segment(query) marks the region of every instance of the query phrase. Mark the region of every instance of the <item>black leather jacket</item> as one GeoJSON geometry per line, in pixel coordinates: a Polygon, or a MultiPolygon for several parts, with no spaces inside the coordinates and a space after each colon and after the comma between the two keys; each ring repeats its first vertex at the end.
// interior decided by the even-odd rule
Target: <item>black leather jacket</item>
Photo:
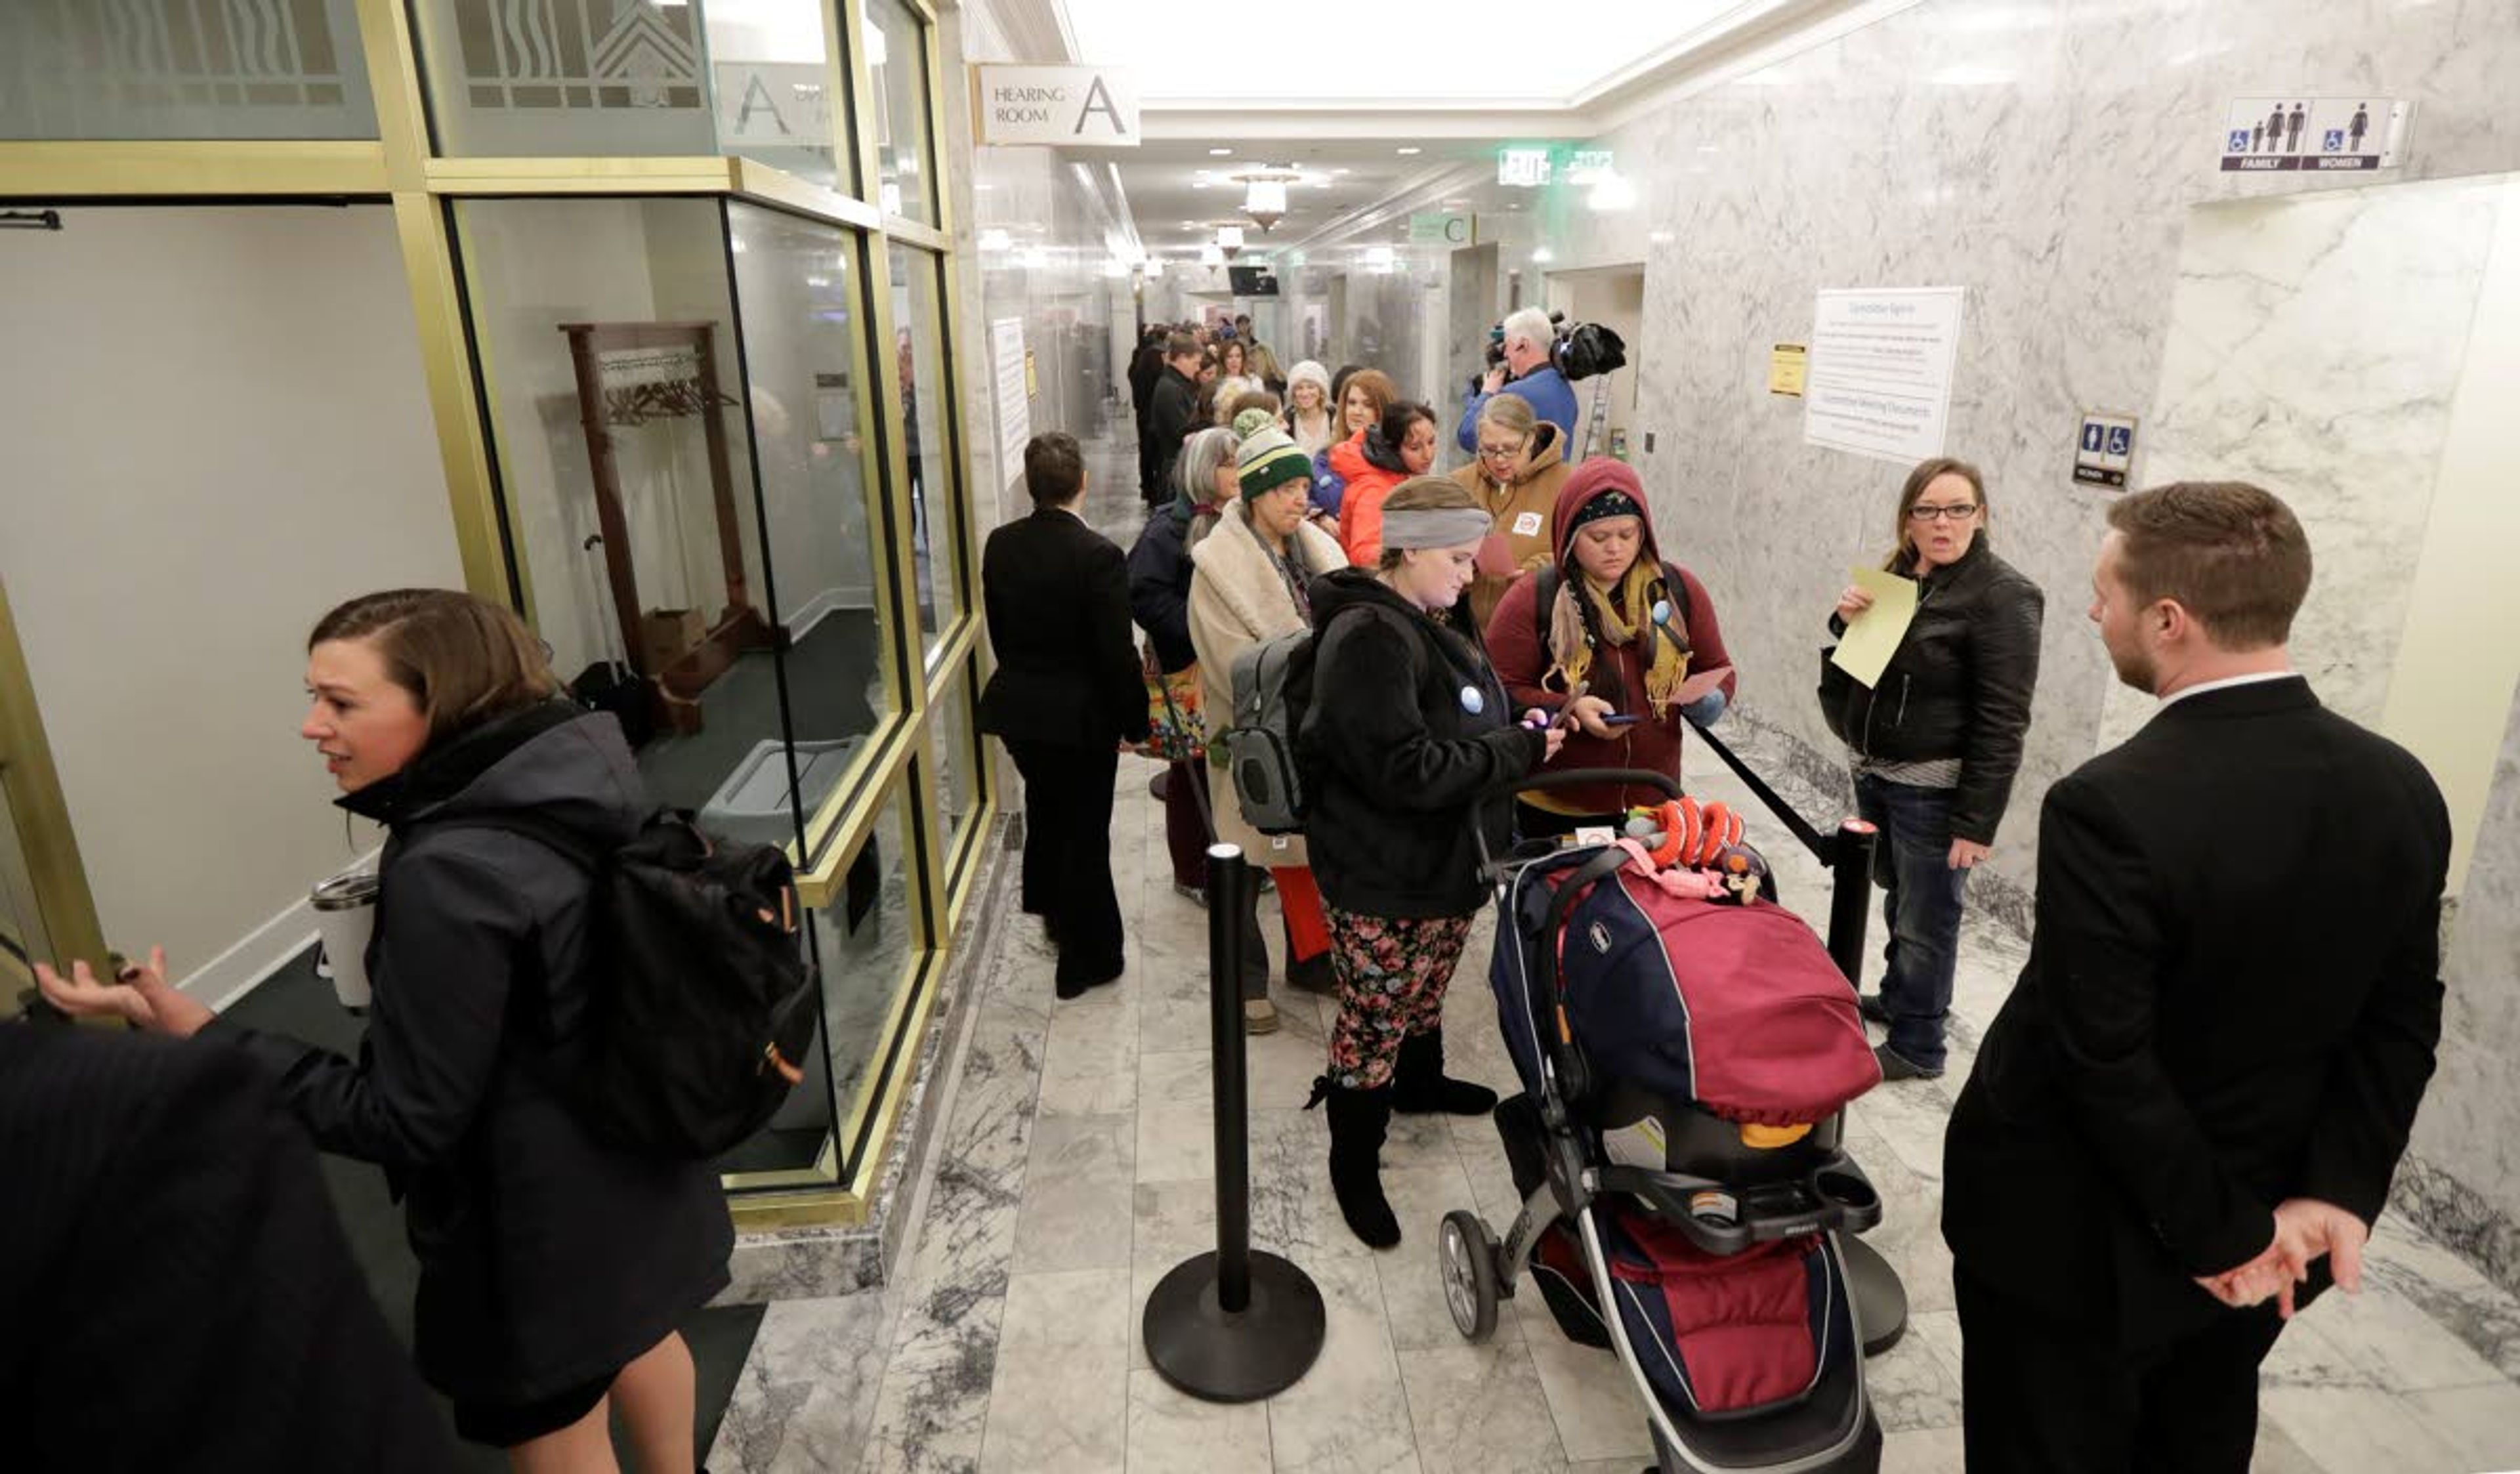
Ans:
{"type": "MultiPolygon", "coordinates": [[[[1923,578],[1913,620],[1876,686],[1868,690],[1851,680],[1822,654],[1820,700],[1830,729],[1858,754],[1895,763],[1958,757],[1963,765],[1951,818],[1954,836],[1991,845],[2020,762],[2038,670],[2045,596],[2037,585],[1993,554],[1982,531],[1959,560],[1923,578]]],[[[1831,635],[1842,633],[1843,623],[1831,615],[1831,635]]]]}

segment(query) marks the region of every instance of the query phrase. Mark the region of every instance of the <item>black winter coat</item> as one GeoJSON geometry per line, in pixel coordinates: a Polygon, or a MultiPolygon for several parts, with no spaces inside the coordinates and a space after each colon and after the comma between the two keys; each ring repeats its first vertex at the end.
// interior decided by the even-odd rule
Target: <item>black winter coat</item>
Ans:
{"type": "Polygon", "coordinates": [[[1546,751],[1545,737],[1519,726],[1463,603],[1442,622],[1416,609],[1366,569],[1328,573],[1309,588],[1317,653],[1298,746],[1311,803],[1305,828],[1312,868],[1329,904],[1352,914],[1386,918],[1441,918],[1474,914],[1488,889],[1480,876],[1473,824],[1485,831],[1492,853],[1503,855],[1511,843],[1512,796],[1499,785],[1537,770],[1546,751]]]}
{"type": "Polygon", "coordinates": [[[1173,474],[1187,435],[1203,425],[1198,412],[1199,388],[1196,382],[1166,364],[1156,380],[1144,420],[1146,469],[1154,478],[1148,493],[1174,491],[1173,474]]]}
{"type": "Polygon", "coordinates": [[[646,1351],[728,1284],[732,1228],[714,1172],[704,1163],[639,1156],[599,1143],[562,1103],[554,1052],[580,1035],[593,988],[583,973],[592,878],[576,864],[521,833],[460,826],[465,815],[526,811],[608,848],[632,837],[649,806],[639,776],[615,721],[557,701],[494,720],[428,751],[401,773],[338,801],[344,808],[389,825],[374,936],[365,957],[375,1000],[356,1062],[289,1038],[215,1024],[278,1074],[283,1095],[325,1150],[382,1165],[405,1208],[408,1236],[421,1268],[414,1318],[415,1357],[423,1377],[451,1398],[514,1403],[540,1399],[606,1375],[646,1351]]]}
{"type": "Polygon", "coordinates": [[[1189,603],[1193,566],[1190,555],[1190,526],[1169,507],[1159,507],[1147,522],[1127,558],[1130,605],[1135,623],[1150,637],[1159,664],[1166,674],[1182,671],[1197,659],[1189,627],[1189,603]]]}
{"type": "Polygon", "coordinates": [[[986,624],[999,663],[981,695],[980,730],[1005,739],[1107,750],[1120,740],[1143,740],[1148,734],[1148,708],[1142,662],[1132,635],[1126,560],[1118,548],[1067,510],[1040,507],[1030,516],[998,526],[984,543],[982,589],[986,624]]]}
{"type": "MultiPolygon", "coordinates": [[[[1963,766],[1950,820],[1954,836],[1992,845],[2020,764],[2038,670],[2045,596],[2037,585],[1992,553],[1982,531],[1959,560],[1923,578],[1912,621],[1877,684],[1869,690],[1852,680],[1822,653],[1820,700],[1832,731],[1858,754],[1895,763],[1958,758],[1963,766]]],[[[1842,634],[1843,622],[1831,615],[1830,633],[1842,634]]]]}

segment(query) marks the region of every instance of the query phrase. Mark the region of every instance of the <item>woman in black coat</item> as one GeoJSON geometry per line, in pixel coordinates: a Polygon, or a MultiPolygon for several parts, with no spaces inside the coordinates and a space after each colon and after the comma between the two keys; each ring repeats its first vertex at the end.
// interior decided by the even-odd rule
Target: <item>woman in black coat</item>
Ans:
{"type": "Polygon", "coordinates": [[[424,1379],[453,1400],[459,1434],[508,1451],[517,1467],[610,1467],[608,1403],[620,1410],[642,1471],[691,1470],[694,1457],[694,1366],[675,1326],[726,1286],[733,1227],[707,1164],[626,1153],[592,1139],[557,1093],[555,1057],[587,1016],[590,877],[580,864],[518,832],[464,825],[465,818],[524,812],[605,848],[629,840],[650,806],[615,721],[567,704],[532,635],[508,610],[453,590],[405,590],[354,599],[327,615],[311,636],[307,679],[313,704],[302,727],[345,793],[339,806],[389,826],[367,968],[374,994],[367,1033],[355,1061],[293,1040],[226,1025],[166,982],[162,953],[108,984],[78,963],[70,980],[46,976],[46,994],[72,1013],[118,1015],[159,1032],[224,1039],[263,1062],[320,1147],[382,1165],[401,1200],[421,1273],[414,1317],[416,1360],[424,1379]]]}
{"type": "Polygon", "coordinates": [[[1380,567],[1335,571],[1314,582],[1310,602],[1316,650],[1312,689],[1297,741],[1311,801],[1305,826],[1310,860],[1328,906],[1339,1005],[1327,1074],[1317,1082],[1313,1099],[1328,1101],[1332,1188],[1349,1228],[1372,1248],[1392,1247],[1402,1235],[1379,1181],[1378,1156],[1392,1111],[1484,1114],[1497,1104],[1493,1092],[1443,1076],[1442,1001],[1487,889],[1477,862],[1477,828],[1500,855],[1511,844],[1511,794],[1501,785],[1536,771],[1562,743],[1563,730],[1535,711],[1518,725],[1463,600],[1491,521],[1462,485],[1427,475],[1401,484],[1385,504],[1380,567]]]}
{"type": "MultiPolygon", "coordinates": [[[[1883,888],[1889,939],[1880,994],[1861,999],[1866,1016],[1886,1026],[1889,1040],[1875,1051],[1888,1081],[1941,1076],[1966,876],[1990,851],[2021,759],[2037,675],[2045,599],[2037,585],[1997,557],[1987,544],[1987,497],[1979,470],[1964,462],[1937,457],[1913,468],[1903,488],[1895,515],[1897,546],[1884,568],[1918,582],[1917,604],[1900,645],[1876,683],[1867,689],[1823,657],[1821,699],[1831,728],[1850,749],[1860,816],[1878,826],[1873,877],[1883,888]]],[[[1828,621],[1833,635],[1872,603],[1864,589],[1849,587],[1828,621]]]]}

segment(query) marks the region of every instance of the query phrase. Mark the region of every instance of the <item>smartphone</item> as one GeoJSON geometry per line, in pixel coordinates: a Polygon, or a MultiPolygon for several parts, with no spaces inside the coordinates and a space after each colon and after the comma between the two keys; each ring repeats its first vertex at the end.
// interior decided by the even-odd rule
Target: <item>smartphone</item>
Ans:
{"type": "Polygon", "coordinates": [[[1641,716],[1634,714],[1608,714],[1601,719],[1604,725],[1612,727],[1623,727],[1633,725],[1642,720],[1641,716]]]}

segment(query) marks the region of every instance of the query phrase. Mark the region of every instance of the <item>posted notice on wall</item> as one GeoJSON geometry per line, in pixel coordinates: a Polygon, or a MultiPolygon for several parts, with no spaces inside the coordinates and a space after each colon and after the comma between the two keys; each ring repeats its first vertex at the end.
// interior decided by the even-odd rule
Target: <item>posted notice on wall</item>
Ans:
{"type": "Polygon", "coordinates": [[[1021,318],[994,320],[990,328],[1004,485],[1012,485],[1023,472],[1024,451],[1031,435],[1027,387],[1027,354],[1021,318]]]}
{"type": "Polygon", "coordinates": [[[1807,443],[1907,465],[1943,454],[1964,288],[1822,290],[1818,295],[1805,390],[1805,438],[1807,443]]]}

